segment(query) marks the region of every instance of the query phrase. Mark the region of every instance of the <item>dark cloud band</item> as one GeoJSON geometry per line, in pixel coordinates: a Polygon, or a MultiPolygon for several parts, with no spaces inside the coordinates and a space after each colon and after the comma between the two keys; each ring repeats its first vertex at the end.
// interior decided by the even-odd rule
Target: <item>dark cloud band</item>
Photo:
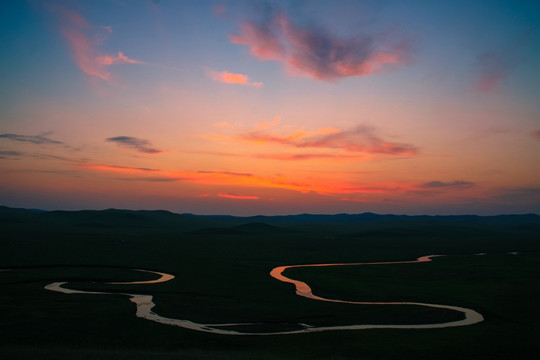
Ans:
{"type": "Polygon", "coordinates": [[[47,138],[43,136],[34,136],[14,134],[7,133],[5,134],[0,134],[0,138],[8,139],[10,140],[35,144],[63,144],[63,142],[58,141],[47,138]]]}
{"type": "Polygon", "coordinates": [[[435,181],[431,181],[421,185],[422,188],[450,188],[467,189],[475,185],[475,183],[466,181],[457,181],[449,182],[435,181]]]}
{"type": "Polygon", "coordinates": [[[153,147],[150,141],[144,139],[140,139],[135,137],[125,136],[118,136],[116,137],[111,137],[106,139],[105,141],[115,143],[120,146],[127,148],[133,149],[139,152],[147,154],[158,154],[164,152],[161,150],[153,147]]]}

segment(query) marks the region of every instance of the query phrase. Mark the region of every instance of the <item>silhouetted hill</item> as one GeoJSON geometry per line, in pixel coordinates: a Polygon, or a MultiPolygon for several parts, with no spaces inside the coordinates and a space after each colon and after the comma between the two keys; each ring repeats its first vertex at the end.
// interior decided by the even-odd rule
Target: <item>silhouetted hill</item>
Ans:
{"type": "Polygon", "coordinates": [[[44,210],[36,209],[13,208],[12,208],[0,205],[0,214],[9,213],[11,214],[16,213],[24,214],[24,213],[28,214],[26,213],[46,212],[44,210]]]}
{"type": "Polygon", "coordinates": [[[43,211],[12,208],[0,206],[0,223],[4,225],[25,223],[29,226],[53,227],[57,226],[95,229],[116,228],[149,229],[153,230],[166,229],[173,229],[177,231],[204,234],[264,234],[297,231],[321,234],[333,234],[366,235],[375,233],[401,236],[447,232],[455,234],[462,233],[475,233],[478,229],[492,231],[513,231],[536,236],[540,229],[540,216],[534,214],[487,216],[466,215],[452,216],[435,216],[379,215],[371,213],[326,215],[308,214],[277,216],[265,216],[239,217],[223,215],[210,216],[187,214],[179,214],[162,210],[142,210],[138,211],[114,209],[70,211],[43,211]]]}
{"type": "Polygon", "coordinates": [[[269,225],[265,223],[259,222],[250,223],[239,225],[234,228],[245,233],[255,234],[262,233],[277,233],[288,232],[288,230],[275,226],[269,225]]]}
{"type": "Polygon", "coordinates": [[[190,215],[182,215],[162,210],[152,211],[138,211],[111,209],[103,210],[61,211],[34,212],[22,209],[14,209],[3,207],[0,211],[0,223],[25,223],[46,226],[60,226],[86,228],[90,229],[97,228],[184,228],[187,230],[209,227],[220,223],[201,217],[190,215]]]}
{"type": "Polygon", "coordinates": [[[241,235],[246,234],[241,231],[237,229],[232,228],[218,227],[213,227],[209,228],[205,228],[196,230],[189,232],[190,234],[211,235],[241,235]]]}
{"type": "Polygon", "coordinates": [[[289,230],[275,226],[269,225],[265,223],[257,222],[248,223],[229,228],[229,227],[208,228],[196,230],[191,232],[193,234],[210,234],[227,235],[268,234],[282,233],[291,232],[289,230]]]}

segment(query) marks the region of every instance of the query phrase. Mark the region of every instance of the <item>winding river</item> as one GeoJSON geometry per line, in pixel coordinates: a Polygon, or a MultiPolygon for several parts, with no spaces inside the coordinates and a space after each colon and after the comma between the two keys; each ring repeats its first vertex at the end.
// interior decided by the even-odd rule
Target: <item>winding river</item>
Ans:
{"type": "MultiPolygon", "coordinates": [[[[295,285],[297,295],[311,299],[321,301],[359,305],[381,305],[396,306],[410,305],[444,309],[460,312],[465,316],[462,320],[439,323],[423,324],[403,324],[399,325],[385,324],[369,324],[326,326],[313,326],[301,323],[296,324],[297,329],[284,331],[266,332],[256,332],[242,331],[238,329],[256,325],[265,325],[258,323],[241,323],[207,324],[199,323],[188,320],[170,318],[162,316],[152,311],[155,306],[153,296],[140,294],[86,291],[71,289],[67,287],[66,282],[55,282],[45,286],[47,290],[68,294],[121,295],[128,296],[131,302],[136,303],[136,316],[148,320],[163,324],[204,332],[226,335],[280,335],[339,330],[390,329],[429,329],[471,325],[483,321],[483,315],[471,309],[455,306],[415,302],[359,302],[325,298],[315,295],[307,283],[287,277],[282,273],[291,268],[312,267],[347,266],[384,265],[397,264],[408,264],[432,261],[431,258],[443,255],[429,255],[410,261],[355,263],[314,264],[282,266],[272,269],[269,275],[278,280],[295,285]]],[[[128,282],[110,282],[106,284],[128,284],[132,285],[139,284],[152,284],[165,282],[173,279],[174,275],[153,271],[133,269],[137,271],[153,273],[159,276],[156,280],[128,282]]]]}

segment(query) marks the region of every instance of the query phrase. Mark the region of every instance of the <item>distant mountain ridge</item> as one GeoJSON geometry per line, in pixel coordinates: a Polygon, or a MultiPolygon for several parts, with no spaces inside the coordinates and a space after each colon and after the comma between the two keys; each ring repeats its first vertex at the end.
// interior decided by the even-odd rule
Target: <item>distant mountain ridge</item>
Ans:
{"type": "Polygon", "coordinates": [[[528,232],[540,231],[540,216],[535,214],[483,216],[473,215],[450,215],[446,216],[416,215],[381,215],[368,212],[359,214],[337,214],[333,215],[317,214],[308,214],[265,216],[261,215],[245,217],[225,215],[207,215],[179,214],[164,210],[128,210],[116,209],[65,211],[60,210],[48,211],[0,206],[0,224],[19,223],[23,222],[50,226],[57,225],[87,228],[173,228],[201,234],[244,234],[273,233],[297,231],[352,233],[374,229],[408,229],[422,227],[426,229],[433,226],[449,225],[471,228],[487,228],[498,229],[506,227],[518,228],[528,232]]]}

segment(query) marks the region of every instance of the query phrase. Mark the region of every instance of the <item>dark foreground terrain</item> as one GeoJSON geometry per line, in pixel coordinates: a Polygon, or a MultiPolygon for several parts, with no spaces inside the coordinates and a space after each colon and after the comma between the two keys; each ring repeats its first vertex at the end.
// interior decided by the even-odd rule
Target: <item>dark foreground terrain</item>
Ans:
{"type": "Polygon", "coordinates": [[[63,212],[46,212],[0,207],[1,238],[0,243],[0,358],[5,359],[294,359],[298,358],[365,359],[531,359],[540,357],[540,217],[536,215],[482,217],[473,216],[433,217],[382,216],[372,214],[323,216],[309,215],[240,218],[236,217],[180,215],[162,211],[128,211],[118,210],[63,212]],[[378,329],[347,331],[328,331],[295,335],[236,336],[207,333],[161,324],[135,317],[136,306],[122,293],[151,294],[157,306],[152,310],[163,316],[208,324],[253,323],[247,332],[285,331],[303,323],[313,327],[359,324],[427,324],[459,320],[460,314],[445,310],[406,306],[358,305],[323,302],[296,296],[293,285],[281,282],[269,276],[270,269],[280,265],[413,260],[430,254],[445,254],[428,263],[306,268],[289,269],[285,275],[308,283],[316,294],[327,298],[355,301],[402,301],[452,305],[473,309],[482,314],[485,320],[475,325],[437,329],[378,329]],[[156,276],[131,269],[144,269],[174,274],[176,279],[158,284],[134,284],[112,285],[105,282],[150,280],[156,276]],[[72,289],[119,293],[112,295],[66,294],[45,290],[44,286],[57,281],[67,282],[72,289]]]}

